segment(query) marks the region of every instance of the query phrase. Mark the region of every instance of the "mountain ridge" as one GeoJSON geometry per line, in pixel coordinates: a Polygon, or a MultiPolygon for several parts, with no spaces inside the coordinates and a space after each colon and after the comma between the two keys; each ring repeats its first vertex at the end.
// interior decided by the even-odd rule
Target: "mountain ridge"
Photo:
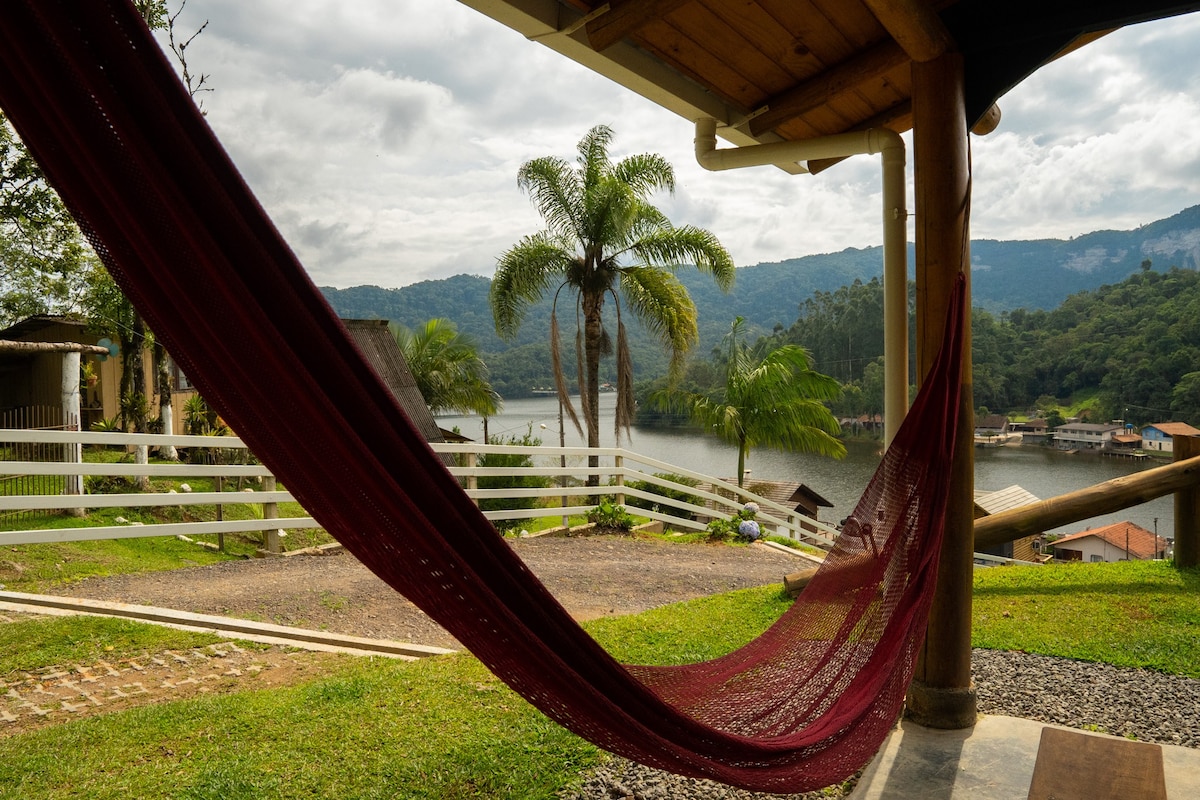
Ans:
{"type": "MultiPolygon", "coordinates": [[[[1123,280],[1148,259],[1158,268],[1200,269],[1200,209],[1200,204],[1129,231],[1099,230],[1068,239],[1009,240],[972,240],[971,251],[973,304],[996,314],[1017,308],[1051,310],[1073,294],[1123,280]]],[[[465,273],[393,289],[371,286],[320,289],[338,314],[346,318],[382,318],[413,327],[432,317],[446,317],[474,339],[492,370],[494,384],[503,396],[519,396],[523,386],[544,385],[549,373],[519,365],[531,359],[546,368],[550,302],[547,298],[531,307],[514,341],[501,341],[495,332],[488,302],[489,278],[465,273]]],[[[718,343],[734,318],[741,315],[756,331],[769,332],[777,325],[787,327],[798,318],[800,305],[816,292],[831,292],[858,279],[865,282],[882,275],[882,247],[874,246],[739,267],[733,291],[723,295],[708,276],[684,267],[678,274],[697,306],[701,337],[696,353],[703,357],[718,343]]],[[[666,356],[648,334],[638,329],[631,338],[640,380],[665,372],[666,356]]],[[[571,346],[564,344],[564,359],[569,361],[571,346]]],[[[914,260],[914,245],[909,244],[909,264],[914,260]]]]}

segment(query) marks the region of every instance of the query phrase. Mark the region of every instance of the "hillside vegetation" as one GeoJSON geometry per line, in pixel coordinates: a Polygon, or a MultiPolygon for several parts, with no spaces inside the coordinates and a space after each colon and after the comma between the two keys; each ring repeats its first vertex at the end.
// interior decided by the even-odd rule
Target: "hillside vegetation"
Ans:
{"type": "MultiPolygon", "coordinates": [[[[1142,263],[1151,261],[1162,275],[1171,275],[1170,266],[1179,266],[1176,277],[1193,274],[1200,263],[1200,210],[1199,206],[1131,231],[1100,231],[1068,240],[972,241],[972,293],[975,306],[989,313],[977,315],[977,326],[985,335],[988,321],[1010,322],[1020,341],[997,340],[1004,352],[977,358],[977,365],[996,363],[1002,369],[977,375],[978,404],[997,410],[1025,407],[1042,394],[1059,395],[1100,385],[1095,369],[1062,371],[1058,366],[1042,368],[1039,351],[1051,338],[1037,339],[1032,328],[1054,314],[1054,324],[1074,326],[1057,308],[1074,309],[1077,322],[1081,322],[1078,294],[1122,282],[1132,274],[1142,274],[1142,263]],[[1031,381],[1018,375],[1022,369],[1040,371],[1031,381]],[[1053,385],[1053,375],[1069,379],[1064,386],[1053,385]]],[[[819,367],[843,381],[857,380],[882,351],[882,335],[871,328],[882,312],[865,302],[874,300],[853,290],[856,282],[867,288],[882,275],[882,249],[870,247],[739,268],[733,291],[724,295],[703,277],[684,269],[679,276],[697,304],[701,338],[694,357],[704,362],[737,315],[745,318],[749,330],[776,335],[844,302],[849,315],[820,336],[797,340],[814,351],[819,367]]],[[[415,326],[432,317],[447,317],[475,340],[491,372],[494,387],[506,398],[527,396],[533,388],[552,384],[548,355],[549,301],[534,305],[514,341],[502,341],[496,334],[488,302],[489,279],[465,274],[393,289],[370,286],[322,290],[338,313],[346,318],[383,318],[415,326]]],[[[667,356],[637,324],[631,326],[631,346],[637,379],[642,382],[666,373],[667,356]]],[[[1172,408],[1162,397],[1164,380],[1156,380],[1148,390],[1128,391],[1129,377],[1111,377],[1106,387],[1114,406],[1124,402],[1161,410],[1148,416],[1160,418],[1172,408]]],[[[1188,371],[1185,354],[1167,371],[1152,366],[1172,389],[1188,371]]],[[[1119,333],[1110,325],[1102,329],[1080,329],[1081,338],[1102,333],[1107,347],[1119,333]]],[[[1169,329],[1178,309],[1155,309],[1169,329]]],[[[568,341],[563,352],[568,372],[573,372],[573,348],[568,341]]],[[[1137,304],[1150,296],[1134,291],[1128,301],[1137,304]]],[[[1103,368],[1106,375],[1124,370],[1103,368]]],[[[1058,342],[1053,355],[1063,356],[1058,342]]],[[[1062,334],[1064,327],[1046,335],[1062,334]]]]}

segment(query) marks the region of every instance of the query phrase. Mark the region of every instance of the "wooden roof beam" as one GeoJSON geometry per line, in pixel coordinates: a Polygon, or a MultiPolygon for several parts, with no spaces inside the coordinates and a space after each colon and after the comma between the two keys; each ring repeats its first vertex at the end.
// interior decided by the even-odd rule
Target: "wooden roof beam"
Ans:
{"type": "Polygon", "coordinates": [[[585,27],[589,43],[596,52],[600,52],[617,43],[650,22],[668,14],[691,0],[610,0],[608,4],[608,12],[589,21],[585,27]]]}
{"type": "Polygon", "coordinates": [[[768,99],[765,111],[750,121],[750,129],[753,135],[759,135],[773,130],[782,124],[815,109],[828,102],[831,98],[854,90],[857,86],[883,75],[908,61],[909,57],[900,45],[890,40],[872,48],[861,55],[843,62],[786,91],[768,99]]]}
{"type": "Polygon", "coordinates": [[[914,62],[924,62],[932,60],[948,51],[958,49],[953,37],[932,7],[922,0],[862,0],[870,11],[914,62]]]}

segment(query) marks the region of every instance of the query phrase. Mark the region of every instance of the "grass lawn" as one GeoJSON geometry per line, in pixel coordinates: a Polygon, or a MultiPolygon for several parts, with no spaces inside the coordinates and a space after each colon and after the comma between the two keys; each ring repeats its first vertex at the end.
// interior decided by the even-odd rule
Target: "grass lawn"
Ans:
{"type": "Polygon", "coordinates": [[[984,648],[1022,651],[1106,663],[1124,667],[1141,667],[1200,679],[1200,569],[1179,570],[1164,562],[1123,562],[1002,568],[976,571],[973,614],[973,645],[984,648]]]}
{"type": "MultiPolygon", "coordinates": [[[[341,668],[319,680],[281,690],[255,691],[144,707],[0,739],[0,798],[159,798],[240,800],[246,798],[549,798],[602,756],[596,749],[546,719],[486,671],[475,659],[466,654],[408,663],[385,659],[346,658],[341,668]]],[[[669,663],[713,657],[755,636],[787,607],[781,593],[775,588],[720,595],[635,616],[600,620],[590,629],[619,659],[632,662],[669,663]]],[[[144,646],[124,638],[107,655],[111,659],[144,646]]],[[[80,660],[94,647],[79,636],[80,660]]],[[[30,637],[43,623],[19,623],[30,637]]],[[[42,639],[62,637],[61,629],[42,639]]]]}
{"type": "MultiPolygon", "coordinates": [[[[0,798],[175,798],[179,800],[265,798],[549,798],[602,756],[596,749],[557,727],[496,680],[474,658],[464,654],[412,663],[347,657],[336,670],[319,679],[281,690],[257,691],[164,704],[95,717],[0,740],[0,798]]],[[[993,569],[976,572],[975,645],[1141,666],[1200,678],[1200,610],[1196,601],[1200,571],[1179,571],[1164,563],[1135,563],[993,569]]],[[[637,663],[675,663],[714,657],[759,633],[788,606],[776,586],[716,596],[628,617],[597,620],[587,626],[620,660],[637,663]]],[[[185,635],[124,622],[110,630],[81,619],[23,623],[9,639],[0,639],[0,653],[34,646],[62,661],[86,660],[102,646],[110,658],[160,646],[142,638],[185,635]]],[[[27,662],[10,655],[0,663],[0,675],[27,662]]]]}

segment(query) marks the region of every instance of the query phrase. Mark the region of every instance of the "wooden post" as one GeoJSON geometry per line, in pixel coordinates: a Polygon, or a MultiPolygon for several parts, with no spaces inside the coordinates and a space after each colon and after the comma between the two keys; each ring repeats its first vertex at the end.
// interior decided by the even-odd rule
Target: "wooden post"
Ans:
{"type": "MultiPolygon", "coordinates": [[[[1175,532],[1174,563],[1180,567],[1194,567],[1200,565],[1200,486],[1194,485],[1188,488],[1177,491],[1174,497],[1174,528],[1175,532]]],[[[1174,435],[1173,440],[1173,458],[1176,462],[1200,455],[1200,436],[1174,435]]]]}
{"type": "MultiPolygon", "coordinates": [[[[476,468],[478,464],[476,452],[470,452],[466,454],[466,466],[470,469],[476,468]]],[[[474,490],[478,488],[478,477],[473,474],[467,476],[467,490],[474,490]]],[[[475,505],[479,505],[478,499],[474,499],[475,505]]]]}
{"type": "MultiPolygon", "coordinates": [[[[216,476],[214,479],[214,491],[219,493],[224,491],[223,486],[223,476],[216,476]]],[[[225,552],[224,532],[218,532],[218,551],[225,552]]],[[[223,505],[219,503],[216,506],[216,521],[223,521],[224,517],[223,512],[223,505]]]]}
{"type": "MultiPolygon", "coordinates": [[[[969,275],[969,209],[970,205],[969,142],[965,117],[963,59],[958,53],[947,53],[932,60],[913,64],[913,131],[915,186],[917,365],[919,378],[924,381],[941,343],[946,311],[959,272],[969,275]]],[[[971,683],[971,613],[973,566],[973,403],[970,336],[970,285],[964,324],[966,331],[960,413],[946,516],[946,528],[927,636],[908,697],[908,715],[918,724],[941,729],[960,729],[975,725],[977,699],[971,683]]]]}
{"type": "MultiPolygon", "coordinates": [[[[281,552],[280,539],[277,528],[263,531],[263,542],[265,550],[269,553],[276,554],[281,552]]],[[[278,503],[262,503],[263,520],[278,519],[278,503]]],[[[276,491],[276,477],[266,475],[263,479],[263,491],[276,491]]]]}
{"type": "MultiPolygon", "coordinates": [[[[617,487],[624,487],[624,476],[621,471],[623,468],[623,457],[619,455],[614,457],[615,483],[617,487]]],[[[623,491],[618,490],[615,496],[615,505],[623,507],[625,504],[625,495],[623,491]]]]}

